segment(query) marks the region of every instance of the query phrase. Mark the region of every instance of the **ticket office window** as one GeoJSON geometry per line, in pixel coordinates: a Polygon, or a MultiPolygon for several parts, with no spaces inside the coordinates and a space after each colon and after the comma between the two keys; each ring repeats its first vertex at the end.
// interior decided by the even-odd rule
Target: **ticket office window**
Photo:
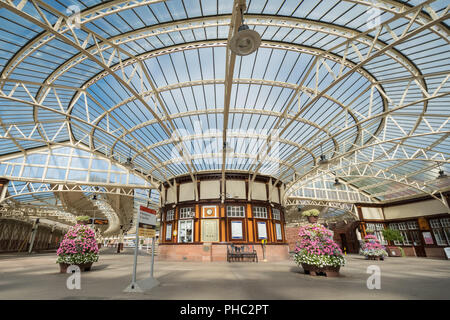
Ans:
{"type": "Polygon", "coordinates": [[[193,242],[194,226],[194,221],[192,220],[179,220],[178,225],[178,243],[189,243],[193,242]]]}

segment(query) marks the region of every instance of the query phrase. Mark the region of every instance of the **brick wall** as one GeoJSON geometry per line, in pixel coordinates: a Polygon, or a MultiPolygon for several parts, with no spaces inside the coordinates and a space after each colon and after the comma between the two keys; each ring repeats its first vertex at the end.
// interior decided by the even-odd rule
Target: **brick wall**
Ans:
{"type": "Polygon", "coordinates": [[[425,247],[426,256],[432,258],[447,259],[444,251],[443,248],[429,248],[425,247]]]}
{"type": "Polygon", "coordinates": [[[294,251],[295,249],[296,243],[299,239],[298,235],[300,226],[293,226],[289,227],[287,225],[285,229],[286,233],[286,241],[288,242],[289,250],[290,251],[294,251]]]}
{"type": "MultiPolygon", "coordinates": [[[[201,262],[222,261],[226,261],[227,257],[227,244],[184,244],[174,245],[160,244],[158,258],[159,260],[174,261],[192,261],[201,262]]],[[[288,245],[266,245],[266,259],[269,261],[281,261],[289,259],[288,245]]],[[[263,260],[263,253],[261,245],[254,245],[259,260],[263,260]]]]}

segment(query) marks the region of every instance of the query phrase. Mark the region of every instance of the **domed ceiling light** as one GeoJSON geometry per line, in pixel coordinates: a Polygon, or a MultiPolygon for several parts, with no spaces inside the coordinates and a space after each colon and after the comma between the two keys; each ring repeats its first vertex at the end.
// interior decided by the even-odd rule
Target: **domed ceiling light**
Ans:
{"type": "Polygon", "coordinates": [[[448,177],[445,173],[443,169],[441,167],[439,163],[437,163],[439,170],[439,174],[437,178],[438,179],[443,179],[448,177]]]}
{"type": "Polygon", "coordinates": [[[329,160],[327,160],[325,155],[323,154],[322,143],[320,146],[321,153],[320,158],[318,162],[318,164],[319,166],[328,164],[329,162],[329,160]]]}
{"type": "Polygon", "coordinates": [[[335,181],[334,184],[333,184],[335,188],[338,188],[342,186],[342,184],[337,177],[336,179],[335,177],[335,181]]]}
{"type": "Polygon", "coordinates": [[[126,161],[123,165],[125,167],[130,169],[134,168],[134,165],[132,161],[131,152],[131,147],[130,149],[129,156],[126,161]]]}
{"type": "Polygon", "coordinates": [[[126,161],[123,165],[128,168],[133,168],[133,166],[134,166],[132,162],[132,158],[130,157],[128,157],[126,161]]]}
{"type": "Polygon", "coordinates": [[[222,152],[226,152],[224,153],[230,154],[234,153],[234,149],[228,146],[226,141],[225,143],[224,141],[223,146],[223,147],[221,151],[222,152]]]}
{"type": "Polygon", "coordinates": [[[328,160],[327,160],[325,155],[321,154],[323,155],[320,155],[320,160],[318,162],[319,165],[324,165],[328,163],[330,161],[328,160]]]}
{"type": "Polygon", "coordinates": [[[243,15],[241,10],[242,23],[239,27],[237,32],[233,36],[230,40],[230,47],[231,51],[240,56],[245,56],[250,54],[256,51],[259,47],[261,43],[261,38],[258,32],[250,29],[248,25],[244,24],[243,15]]]}
{"type": "Polygon", "coordinates": [[[440,171],[439,169],[439,174],[437,178],[438,179],[443,179],[449,177],[443,172],[445,171],[441,169],[440,171]]]}

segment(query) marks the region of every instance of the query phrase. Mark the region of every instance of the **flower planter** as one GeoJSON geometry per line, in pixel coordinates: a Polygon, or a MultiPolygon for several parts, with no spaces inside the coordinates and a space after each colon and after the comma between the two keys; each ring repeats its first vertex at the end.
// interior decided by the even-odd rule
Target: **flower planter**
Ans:
{"type": "Polygon", "coordinates": [[[318,267],[314,265],[304,264],[306,263],[301,263],[303,270],[304,268],[305,274],[306,274],[312,275],[310,276],[324,275],[328,277],[338,277],[339,275],[340,266],[334,267],[329,266],[325,267],[318,267]]]}
{"type": "Polygon", "coordinates": [[[318,217],[316,216],[308,216],[307,218],[309,223],[313,223],[311,224],[317,223],[318,219],[318,217]]]}
{"type": "Polygon", "coordinates": [[[370,255],[365,257],[369,258],[367,259],[370,260],[384,260],[384,257],[382,256],[378,256],[370,255]]]}
{"type": "MultiPolygon", "coordinates": [[[[93,263],[91,262],[87,263],[81,264],[76,264],[80,269],[80,271],[90,271],[91,267],[93,263]]],[[[60,273],[67,273],[67,268],[71,265],[64,263],[59,263],[60,269],[60,273]]]]}
{"type": "Polygon", "coordinates": [[[388,245],[387,250],[389,257],[402,257],[402,253],[400,249],[398,247],[394,246],[389,246],[388,245]]]}
{"type": "Polygon", "coordinates": [[[98,261],[99,256],[98,253],[98,245],[95,239],[95,233],[90,227],[81,224],[77,224],[70,228],[61,242],[57,251],[57,255],[58,257],[56,263],[60,264],[60,273],[67,273],[67,268],[71,265],[75,265],[79,267],[81,271],[88,271],[91,269],[92,263],[98,261]]]}

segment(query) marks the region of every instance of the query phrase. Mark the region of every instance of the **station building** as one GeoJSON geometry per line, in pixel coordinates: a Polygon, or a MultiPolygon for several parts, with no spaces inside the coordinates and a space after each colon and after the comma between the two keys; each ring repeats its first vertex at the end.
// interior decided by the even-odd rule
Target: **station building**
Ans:
{"type": "Polygon", "coordinates": [[[86,216],[109,223],[93,225],[100,243],[121,242],[125,234],[134,233],[140,205],[159,212],[159,259],[186,261],[225,261],[228,245],[250,245],[269,261],[288,259],[295,246],[299,226],[306,222],[301,213],[310,208],[320,209],[319,222],[333,230],[335,239],[347,253],[358,253],[361,238],[371,231],[385,244],[381,231],[387,228],[399,230],[405,240],[399,245],[408,256],[446,258],[445,248],[450,246],[449,198],[450,190],[450,125],[449,14],[447,1],[347,0],[308,0],[226,1],[218,0],[54,1],[0,1],[0,252],[54,250],[68,228],[76,223],[77,217],[86,216]]]}

